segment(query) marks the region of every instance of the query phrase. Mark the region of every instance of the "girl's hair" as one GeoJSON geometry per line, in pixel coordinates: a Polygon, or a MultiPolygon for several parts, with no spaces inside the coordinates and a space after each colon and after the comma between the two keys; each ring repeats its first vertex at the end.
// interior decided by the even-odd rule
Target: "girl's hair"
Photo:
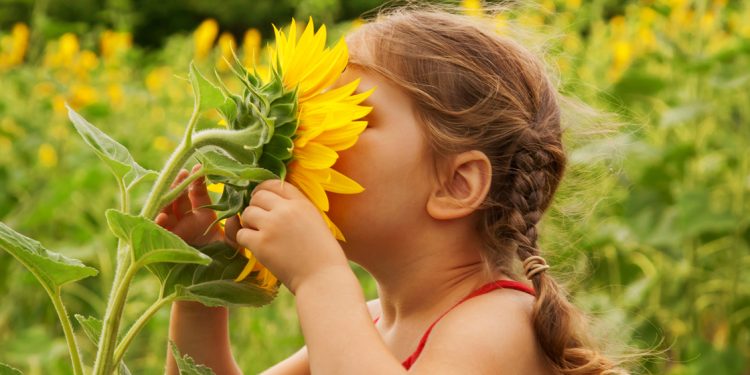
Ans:
{"type": "MultiPolygon", "coordinates": [[[[412,99],[418,118],[424,125],[429,144],[439,167],[441,159],[467,150],[480,150],[488,156],[492,165],[492,180],[489,194],[479,211],[478,229],[486,249],[483,256],[490,267],[514,276],[513,263],[541,253],[537,245],[537,224],[550,203],[564,173],[566,158],[561,138],[560,97],[545,68],[543,61],[517,42],[496,32],[492,25],[476,18],[454,14],[435,8],[402,8],[382,11],[375,22],[367,23],[348,36],[350,40],[366,49],[361,56],[354,47],[350,62],[381,75],[402,88],[412,99]]],[[[620,372],[616,364],[596,349],[587,336],[584,315],[568,301],[567,294],[546,271],[531,277],[537,296],[533,312],[533,324],[536,336],[550,364],[558,374],[599,374],[620,372]]]]}

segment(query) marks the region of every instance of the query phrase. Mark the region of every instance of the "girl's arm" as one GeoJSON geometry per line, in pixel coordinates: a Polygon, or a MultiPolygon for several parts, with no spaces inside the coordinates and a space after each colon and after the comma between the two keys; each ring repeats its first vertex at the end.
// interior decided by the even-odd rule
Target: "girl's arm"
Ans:
{"type": "MultiPolygon", "coordinates": [[[[217,374],[242,374],[232,355],[227,326],[228,320],[228,310],[223,307],[207,307],[198,302],[184,301],[173,302],[170,319],[169,337],[178,348],[181,354],[188,354],[198,363],[209,367],[217,374]]],[[[171,352],[171,348],[167,348],[167,360],[166,373],[172,375],[178,375],[179,371],[171,352]]]]}
{"type": "Polygon", "coordinates": [[[300,284],[295,293],[299,318],[309,353],[309,365],[312,373],[344,373],[401,374],[407,372],[388,349],[375,328],[361,289],[356,277],[347,264],[320,271],[300,284]]]}

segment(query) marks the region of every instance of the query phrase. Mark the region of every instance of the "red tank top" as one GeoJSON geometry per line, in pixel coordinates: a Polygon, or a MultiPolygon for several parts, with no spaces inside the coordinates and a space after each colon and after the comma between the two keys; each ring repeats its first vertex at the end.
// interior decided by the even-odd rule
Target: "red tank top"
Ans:
{"type": "MultiPolygon", "coordinates": [[[[430,325],[422,337],[416,349],[402,364],[407,370],[413,365],[421,353],[425,345],[432,330],[437,323],[454,308],[466,301],[470,299],[487,293],[494,290],[504,288],[513,289],[525,292],[533,296],[535,295],[533,288],[521,282],[509,280],[497,280],[484,285],[465,297],[447,311],[437,318],[437,320],[430,325]]],[[[374,320],[374,323],[378,323],[379,317],[374,320]]]]}

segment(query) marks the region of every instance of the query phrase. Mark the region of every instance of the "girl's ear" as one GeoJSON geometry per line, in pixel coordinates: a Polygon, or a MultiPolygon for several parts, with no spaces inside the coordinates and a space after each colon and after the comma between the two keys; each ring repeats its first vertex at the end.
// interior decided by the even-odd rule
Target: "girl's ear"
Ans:
{"type": "Polygon", "coordinates": [[[440,220],[457,219],[471,214],[481,205],[489,191],[491,183],[492,171],[491,164],[485,153],[477,150],[471,150],[457,155],[452,160],[442,176],[437,176],[438,184],[428,198],[426,209],[433,218],[440,220]]]}

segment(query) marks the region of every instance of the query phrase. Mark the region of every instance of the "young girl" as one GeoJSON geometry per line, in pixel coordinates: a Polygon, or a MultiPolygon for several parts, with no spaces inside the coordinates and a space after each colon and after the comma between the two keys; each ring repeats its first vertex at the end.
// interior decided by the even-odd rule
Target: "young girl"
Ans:
{"type": "MultiPolygon", "coordinates": [[[[193,183],[188,192],[158,215],[157,222],[196,246],[220,239],[252,250],[295,296],[299,318],[307,347],[268,370],[267,374],[398,373],[604,374],[621,371],[588,342],[582,318],[550,274],[537,246],[537,226],[563,175],[566,159],[562,144],[558,95],[541,62],[523,47],[473,19],[435,10],[399,9],[382,16],[349,35],[350,62],[338,84],[361,78],[360,91],[377,87],[367,104],[373,107],[368,126],[353,147],[340,153],[334,168],[360,183],[366,191],[355,195],[330,194],[330,216],[346,236],[347,242],[337,242],[313,205],[295,186],[275,180],[260,183],[240,220],[228,220],[225,233],[215,227],[205,236],[198,236],[215,217],[213,211],[198,208],[210,202],[202,179],[193,183]],[[367,303],[347,259],[362,265],[377,280],[379,299],[367,303]]],[[[182,351],[220,374],[240,373],[231,354],[227,331],[227,310],[189,302],[175,302],[171,310],[170,337],[182,351]]],[[[167,373],[178,374],[173,359],[168,355],[167,373]]],[[[176,183],[189,176],[182,170],[176,183]]]]}

